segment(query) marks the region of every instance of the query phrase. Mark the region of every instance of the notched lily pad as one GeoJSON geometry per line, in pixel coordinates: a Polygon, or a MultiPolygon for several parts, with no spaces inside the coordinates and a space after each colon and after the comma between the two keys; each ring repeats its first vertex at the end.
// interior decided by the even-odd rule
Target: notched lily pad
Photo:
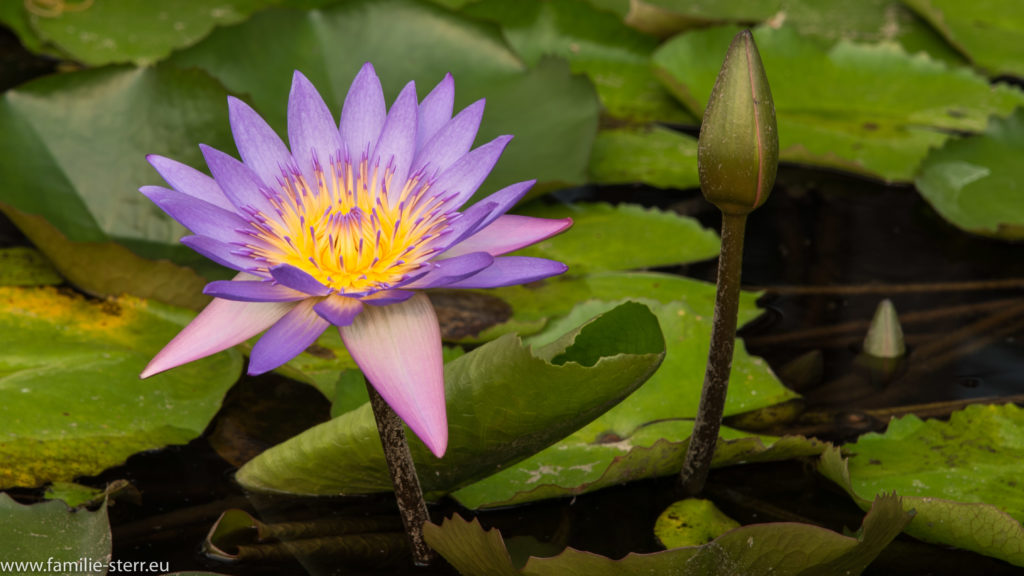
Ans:
{"type": "Polygon", "coordinates": [[[907,528],[907,533],[925,541],[958,547],[1004,560],[1018,566],[1024,566],[1024,496],[1020,484],[1024,469],[1024,410],[1011,404],[1000,406],[974,405],[953,414],[948,422],[936,420],[923,421],[912,415],[893,420],[884,434],[867,434],[854,443],[843,447],[852,457],[844,459],[837,448],[825,451],[819,464],[819,471],[845,489],[863,509],[877,493],[894,490],[903,496],[903,508],[916,510],[917,516],[907,528]]]}
{"type": "MultiPolygon", "coordinates": [[[[450,434],[447,455],[437,460],[413,434],[407,433],[424,490],[445,492],[487,475],[544,448],[588,422],[632,392],[651,375],[663,359],[664,343],[656,317],[642,304],[628,302],[586,323],[546,346],[530,348],[510,334],[456,359],[445,367],[447,410],[450,434]],[[558,403],[547,401],[553,397],[560,398],[558,403]]],[[[372,413],[368,403],[266,451],[240,469],[236,478],[246,489],[304,494],[346,494],[387,491],[392,488],[372,413]]]]}
{"type": "Polygon", "coordinates": [[[701,546],[676,548],[649,554],[632,553],[618,560],[570,548],[555,557],[529,558],[523,567],[514,565],[499,532],[495,529],[484,531],[476,518],[470,523],[457,516],[447,519],[440,525],[429,523],[423,528],[427,542],[464,576],[619,576],[625,574],[671,574],[679,576],[729,576],[737,574],[817,575],[860,574],[910,521],[912,514],[902,511],[897,496],[887,495],[876,499],[856,536],[842,535],[820,527],[796,523],[755,524],[734,529],[701,546]]]}
{"type": "Polygon", "coordinates": [[[1014,0],[989,0],[985,2],[965,3],[954,0],[903,0],[907,7],[911,8],[938,30],[948,41],[977,65],[993,75],[1011,75],[1024,78],[1024,5],[1014,0]]]}
{"type": "Polygon", "coordinates": [[[46,257],[34,248],[17,246],[8,248],[0,248],[0,285],[7,286],[35,286],[60,284],[63,280],[46,257]]]}
{"type": "Polygon", "coordinates": [[[1007,119],[993,118],[984,134],[949,141],[941,148],[932,150],[925,159],[915,180],[918,190],[944,218],[963,230],[1007,240],[1024,240],[1024,165],[1020,162],[1024,154],[1024,109],[1019,109],[1007,119]]]}
{"type": "Polygon", "coordinates": [[[220,406],[224,393],[239,377],[242,361],[238,352],[224,352],[144,380],[138,378],[146,363],[192,318],[190,312],[131,297],[92,302],[51,288],[0,287],[0,461],[18,465],[0,467],[0,487],[36,486],[46,482],[96,474],[139,451],[186,443],[201,434],[220,406]]]}

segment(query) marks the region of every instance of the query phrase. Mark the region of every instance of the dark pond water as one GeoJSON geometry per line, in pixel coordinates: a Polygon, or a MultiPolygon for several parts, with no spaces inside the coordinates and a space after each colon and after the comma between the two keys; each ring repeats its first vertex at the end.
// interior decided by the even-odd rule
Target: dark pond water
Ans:
{"type": "MultiPolygon", "coordinates": [[[[786,373],[786,363],[807,353],[820,354],[820,363],[790,379],[805,397],[805,413],[829,415],[828,421],[777,423],[775,432],[802,431],[833,440],[847,440],[866,430],[883,428],[885,409],[939,403],[928,412],[942,417],[964,399],[1020,395],[1024,350],[1019,339],[1024,321],[1020,294],[1024,269],[1018,246],[965,235],[942,221],[911,188],[888,187],[847,176],[784,166],[772,199],[750,219],[743,272],[745,285],[768,287],[761,301],[768,312],[743,330],[750,351],[766,357],[778,373],[786,373]],[[856,367],[858,343],[879,300],[888,297],[915,321],[904,324],[912,358],[889,383],[856,367]],[[941,286],[942,290],[914,288],[922,283],[941,286]]],[[[210,446],[228,444],[237,459],[253,453],[329,417],[329,403],[312,389],[272,375],[242,380],[230,393],[220,414],[203,437],[188,445],[134,456],[125,465],[83,482],[99,486],[116,479],[127,479],[142,492],[141,503],[120,502],[111,508],[115,559],[169,561],[173,570],[208,570],[229,574],[452,574],[443,561],[428,569],[414,569],[402,558],[384,564],[316,555],[233,563],[211,560],[202,554],[201,545],[214,520],[226,508],[243,508],[271,522],[395,514],[390,497],[248,500],[231,480],[234,468],[210,446]]],[[[579,497],[481,514],[481,521],[536,554],[550,554],[567,545],[616,557],[659,549],[651,531],[655,517],[677,497],[673,478],[640,482],[579,497]]],[[[706,495],[743,523],[786,520],[812,522],[837,530],[858,528],[863,513],[839,489],[816,474],[808,463],[799,461],[728,468],[712,472],[706,495]]],[[[973,554],[943,549],[900,537],[870,569],[873,574],[1012,574],[1017,569],[973,554]]],[[[716,227],[718,216],[695,192],[674,193],[630,187],[577,190],[560,196],[672,207],[716,227]]],[[[694,277],[713,281],[714,262],[671,270],[694,277]]],[[[471,515],[445,500],[431,509],[435,522],[456,512],[471,515]]],[[[1,222],[0,244],[23,243],[8,222],[1,222]]],[[[19,492],[18,498],[34,500],[36,492],[19,492]]]]}

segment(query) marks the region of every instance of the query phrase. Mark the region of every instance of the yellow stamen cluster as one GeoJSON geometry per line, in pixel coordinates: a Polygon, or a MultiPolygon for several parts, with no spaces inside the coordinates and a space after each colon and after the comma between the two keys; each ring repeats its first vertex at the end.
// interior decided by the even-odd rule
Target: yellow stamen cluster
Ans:
{"type": "Polygon", "coordinates": [[[340,293],[354,293],[388,288],[418,269],[435,254],[432,243],[448,226],[448,217],[440,207],[443,201],[428,192],[429,185],[412,177],[402,184],[401,194],[388,200],[393,172],[387,171],[381,179],[377,168],[370,169],[365,159],[357,168],[346,161],[331,162],[328,175],[319,165],[315,171],[316,182],[311,186],[300,174],[287,174],[280,191],[271,201],[277,212],[273,214],[261,214],[254,225],[259,241],[249,246],[255,258],[264,262],[266,269],[282,264],[289,264],[306,272],[325,285],[340,293]]]}

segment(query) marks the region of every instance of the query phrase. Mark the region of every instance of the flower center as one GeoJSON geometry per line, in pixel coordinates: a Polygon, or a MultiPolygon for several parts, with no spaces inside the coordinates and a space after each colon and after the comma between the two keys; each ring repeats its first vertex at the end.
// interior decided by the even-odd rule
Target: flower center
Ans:
{"type": "Polygon", "coordinates": [[[332,161],[327,174],[319,164],[314,167],[316,182],[311,186],[301,174],[289,173],[281,181],[281,190],[271,201],[277,213],[269,215],[257,214],[253,225],[261,242],[251,247],[254,257],[266,262],[266,269],[282,264],[295,266],[339,293],[366,293],[389,288],[419,270],[437,251],[434,240],[448,228],[448,214],[439,208],[443,201],[427,193],[430,183],[422,183],[414,175],[406,181],[397,199],[389,200],[390,171],[379,179],[377,167],[370,171],[365,158],[357,169],[347,161],[332,161]]]}

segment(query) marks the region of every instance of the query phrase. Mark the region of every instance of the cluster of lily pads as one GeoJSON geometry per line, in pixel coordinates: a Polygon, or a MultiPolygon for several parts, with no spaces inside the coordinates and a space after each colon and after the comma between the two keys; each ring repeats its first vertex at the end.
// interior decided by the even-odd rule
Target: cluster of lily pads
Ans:
{"type": "MultiPolygon", "coordinates": [[[[241,374],[245,345],[140,382],[136,377],[152,356],[204,306],[203,284],[229,275],[177,244],[183,230],[136,191],[155,180],[143,154],[156,153],[204,166],[196,141],[232,150],[225,100],[229,93],[250,103],[282,134],[291,71],[301,69],[336,106],[362,62],[374,61],[390,103],[408,79],[430,87],[450,72],[456,80],[457,108],[488,98],[478,143],[508,132],[517,135],[480,194],[520,180],[538,178],[534,196],[575,186],[638,183],[674,191],[697,187],[696,139],[676,127],[698,125],[727,44],[742,24],[753,28],[775,98],[782,161],[842,170],[896,184],[914,184],[944,218],[966,231],[1008,239],[1021,238],[1024,201],[1010,183],[1023,178],[1024,91],[1008,79],[1024,77],[1024,10],[1011,4],[965,15],[956,0],[795,0],[715,2],[598,0],[345,0],[268,0],[182,1],[176,10],[135,9],[133,0],[31,1],[0,4],[0,19],[29,50],[59,60],[59,72],[8,87],[0,100],[0,209],[35,247],[0,249],[0,489],[51,487],[50,495],[73,504],[94,499],[97,491],[65,483],[117,466],[134,453],[186,442],[200,436],[241,374]]],[[[709,342],[714,286],[645,269],[704,261],[718,254],[718,237],[691,218],[641,205],[537,200],[517,208],[520,215],[574,219],[573,231],[518,252],[568,263],[571,275],[473,296],[434,295],[442,316],[481,304],[487,313],[443,324],[450,437],[448,454],[438,460],[417,440],[410,442],[425,491],[474,511],[574,495],[637,479],[678,474],[693,425],[709,342]]],[[[707,544],[615,561],[573,550],[515,566],[498,534],[456,517],[427,529],[428,542],[463,574],[618,573],[690,565],[701,575],[729,567],[775,566],[778,572],[861,570],[901,531],[1024,566],[1024,499],[1012,488],[1024,443],[1024,415],[1011,406],[970,408],[944,423],[907,418],[841,449],[811,439],[766,437],[723,427],[714,465],[807,457],[869,514],[856,538],[811,526],[734,528],[707,544]],[[815,541],[820,554],[786,561],[787,546],[815,541]]],[[[361,380],[337,333],[331,330],[279,372],[316,387],[332,404],[334,417],[246,462],[236,478],[246,490],[308,495],[362,494],[392,489],[361,380]]],[[[62,503],[25,506],[0,495],[0,531],[26,559],[74,540],[66,559],[110,555],[110,533],[105,507],[71,514],[62,503]]],[[[795,399],[761,359],[748,355],[738,340],[726,416],[751,412],[795,399]]],[[[741,299],[740,324],[760,314],[749,292],[741,299]]]]}

